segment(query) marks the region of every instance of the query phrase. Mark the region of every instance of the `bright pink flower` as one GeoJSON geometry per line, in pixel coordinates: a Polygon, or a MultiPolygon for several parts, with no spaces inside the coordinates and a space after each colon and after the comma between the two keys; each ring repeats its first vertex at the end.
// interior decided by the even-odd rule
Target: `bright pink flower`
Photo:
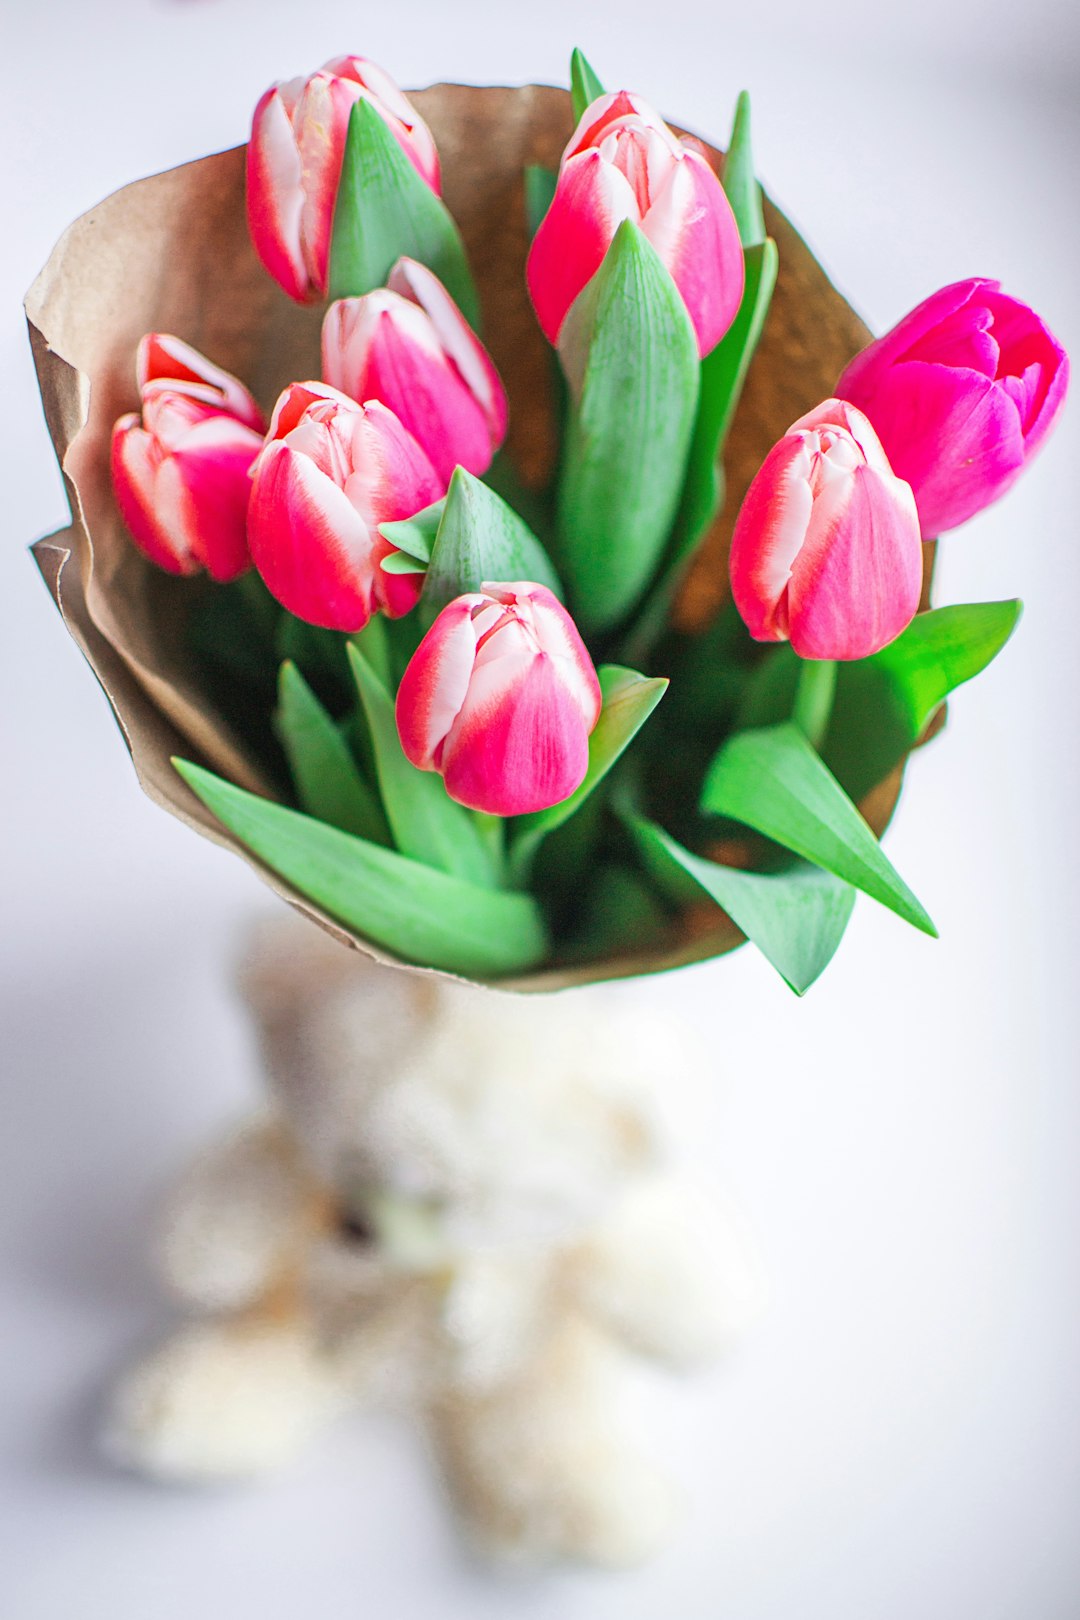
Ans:
{"type": "Polygon", "coordinates": [[[570,305],[599,268],[618,227],[626,219],[636,221],[669,270],[687,306],[703,357],[714,348],[736,317],[743,293],[744,265],[738,227],[721,184],[700,151],[676,137],[656,112],[638,97],[623,91],[601,97],[586,110],[562,158],[555,198],[534,239],[527,264],[529,290],[541,327],[554,344],[570,305]]]}
{"type": "Polygon", "coordinates": [[[359,402],[376,398],[392,409],[425,450],[446,484],[458,463],[477,476],[486,472],[508,426],[506,394],[493,363],[441,282],[427,267],[404,257],[393,268],[386,288],[331,304],[322,331],[322,367],[325,380],[359,402]]]}
{"type": "Polygon", "coordinates": [[[1067,354],[1037,315],[1026,305],[1003,294],[997,281],[974,278],[948,286],[932,295],[849,364],[836,387],[838,395],[853,402],[870,418],[896,473],[913,487],[923,535],[930,539],[968,520],[1007,491],[1047,436],[1065,399],[1069,368],[1067,354]]]}
{"type": "Polygon", "coordinates": [[[212,411],[229,414],[262,435],[266,428],[265,418],[248,389],[234,376],[210,362],[189,344],[169,334],[147,333],[140,342],[136,353],[136,373],[141,392],[145,396],[148,390],[161,386],[207,405],[212,411]]]}
{"type": "Polygon", "coordinates": [[[591,660],[571,617],[549,590],[535,583],[484,584],[479,592],[462,595],[442,610],[420,645],[401,680],[396,709],[399,734],[405,754],[418,768],[440,772],[450,797],[470,807],[505,817],[543,809],[566,799],[582,782],[588,765],[588,738],[601,712],[601,691],[591,660]]]}
{"type": "Polygon", "coordinates": [[[739,612],[755,640],[789,640],[799,656],[816,659],[860,659],[877,651],[896,638],[916,614],[921,591],[922,555],[916,507],[909,485],[896,477],[870,424],[860,411],[843,401],[832,398],[797,421],[769,453],[750,486],[735,525],[730,556],[732,591],[739,612]]]}
{"type": "Polygon", "coordinates": [[[440,184],[439,159],[430,131],[390,77],[375,64],[357,56],[335,58],[306,79],[297,78],[268,89],[256,107],[247,154],[247,206],[251,237],[263,265],[297,302],[314,302],[326,294],[332,222],[351,108],[358,99],[367,99],[376,109],[424,180],[438,193],[440,184]]]}
{"type": "Polygon", "coordinates": [[[274,411],[267,442],[254,468],[247,527],[252,560],[272,594],[294,615],[317,626],[350,632],[360,630],[377,610],[399,618],[415,605],[423,580],[421,575],[392,575],[381,570],[381,561],[397,549],[379,535],[378,524],[407,518],[439,498],[446,490],[423,450],[387,407],[373,400],[361,406],[326,384],[295,383],[281,395],[274,411]]]}
{"type": "Polygon", "coordinates": [[[142,395],[142,411],[120,417],[113,430],[111,456],[113,485],[124,520],[138,547],[165,571],[186,575],[203,568],[222,583],[236,577],[249,566],[245,518],[250,490],[249,468],[262,447],[263,418],[251,395],[236,378],[212,364],[190,346],[166,334],[151,333],[139,345],[136,368],[142,395]]]}

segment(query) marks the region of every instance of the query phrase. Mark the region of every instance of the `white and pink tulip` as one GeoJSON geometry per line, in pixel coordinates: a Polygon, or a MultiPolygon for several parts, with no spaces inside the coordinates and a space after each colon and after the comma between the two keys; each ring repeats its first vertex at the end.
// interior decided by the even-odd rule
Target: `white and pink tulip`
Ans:
{"type": "Polygon", "coordinates": [[[264,420],[250,393],[235,377],[213,364],[187,344],[167,334],[150,333],[138,345],[136,369],[141,391],[141,410],[124,415],[114,425],[111,447],[112,481],[121,513],[135,543],[153,562],[170,573],[183,575],[206,569],[219,583],[234,579],[249,566],[246,527],[250,466],[262,448],[264,420]]]}
{"type": "Polygon", "coordinates": [[[803,658],[852,660],[869,656],[896,638],[917,612],[922,582],[922,552],[918,517],[911,487],[895,475],[876,434],[863,413],[845,401],[831,398],[797,421],[771,451],[751,484],[737,518],[729,557],[734,602],[752,636],[759,641],[788,640],[803,658]]]}
{"type": "Polygon", "coordinates": [[[272,595],[293,614],[314,625],[349,632],[359,631],[377,610],[399,618],[416,604],[423,576],[388,574],[379,564],[396,549],[379,535],[378,524],[408,518],[445,494],[445,486],[421,447],[387,406],[374,400],[361,405],[324,383],[294,383],[281,396],[275,408],[267,441],[255,466],[248,517],[250,556],[272,595]]]}
{"type": "Polygon", "coordinates": [[[702,356],[711,351],[731,325],[739,309],[744,285],[744,263],[738,227],[720,182],[701,152],[675,136],[658,114],[638,96],[622,91],[601,97],[586,110],[563,155],[554,199],[534,238],[527,265],[528,287],[541,326],[550,342],[555,343],[569,307],[600,266],[619,225],[628,218],[638,224],[673,277],[692,320],[702,356]]]}
{"type": "Polygon", "coordinates": [[[441,773],[449,796],[466,806],[504,817],[540,810],[564,800],[582,783],[588,764],[588,739],[599,717],[602,699],[596,672],[572,618],[548,589],[532,582],[485,583],[479,592],[464,594],[444,608],[420,644],[401,681],[396,707],[399,735],[406,755],[417,768],[441,773]]]}
{"type": "Polygon", "coordinates": [[[324,321],[322,335],[322,369],[325,380],[357,401],[378,399],[391,408],[426,451],[440,476],[448,483],[457,464],[479,477],[487,470],[507,431],[506,393],[493,363],[444,286],[430,270],[410,258],[401,258],[393,268],[385,288],[332,303],[324,321]]]}
{"type": "Polygon", "coordinates": [[[422,178],[438,193],[440,186],[439,158],[429,129],[390,77],[375,64],[359,56],[336,57],[306,79],[296,78],[268,89],[256,106],[247,153],[247,205],[249,226],[254,246],[265,268],[296,302],[314,302],[326,295],[333,216],[352,106],[363,97],[377,110],[422,178]]]}

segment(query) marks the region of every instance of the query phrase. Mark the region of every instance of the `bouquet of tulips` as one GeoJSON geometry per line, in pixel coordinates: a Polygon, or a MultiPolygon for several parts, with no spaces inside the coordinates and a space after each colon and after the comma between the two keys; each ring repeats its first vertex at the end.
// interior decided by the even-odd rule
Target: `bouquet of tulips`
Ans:
{"type": "MultiPolygon", "coordinates": [[[[246,156],[247,226],[261,265],[295,303],[321,315],[321,365],[264,401],[179,333],[147,332],[134,357],[141,408],[121,415],[112,432],[112,487],[131,542],[167,575],[203,575],[196,588],[176,582],[177,619],[207,702],[225,717],[259,771],[260,792],[179,756],[174,766],[211,815],[300,901],[358,941],[404,962],[507,983],[533,971],[641,958],[665,966],[701,936],[717,951],[748,936],[799,994],[834,954],[860,890],[930,934],[932,921],[879,846],[906,754],[933,727],[947,693],[988,665],[1014,629],[1017,602],[928,607],[932,542],[1004,493],[1046,438],[1066,394],[1067,358],[1041,319],[989,279],[946,286],[851,360],[825,397],[778,436],[738,501],[725,501],[726,447],[783,268],[753,168],[748,101],[741,97],[719,174],[703,144],[672,129],[636,92],[607,92],[578,52],[571,63],[574,129],[556,170],[532,164],[497,206],[520,210],[524,279],[548,357],[556,446],[539,470],[504,450],[508,425],[531,401],[508,393],[482,338],[485,305],[500,293],[474,271],[440,187],[440,155],[421,114],[374,63],[351,56],[268,91],[257,106],[246,156]],[[706,568],[696,607],[686,582],[706,568]]],[[[789,354],[792,400],[807,353],[789,354]]]]}

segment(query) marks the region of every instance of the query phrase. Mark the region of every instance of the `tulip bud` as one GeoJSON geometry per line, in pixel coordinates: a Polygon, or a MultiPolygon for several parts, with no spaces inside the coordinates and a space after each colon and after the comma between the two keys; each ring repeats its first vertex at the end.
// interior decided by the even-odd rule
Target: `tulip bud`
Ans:
{"type": "Polygon", "coordinates": [[[445,484],[459,463],[476,476],[484,474],[506,433],[507,397],[493,363],[445,288],[429,268],[404,257],[393,268],[386,288],[332,303],[324,321],[322,335],[322,368],[325,381],[358,401],[377,399],[387,405],[421,444],[445,484]]]}
{"type": "Polygon", "coordinates": [[[138,345],[136,368],[142,396],[141,413],[130,413],[117,420],[112,435],[111,462],[114,489],[124,521],[137,545],[154,563],[173,574],[190,574],[203,567],[220,583],[235,578],[249,566],[245,518],[250,490],[249,468],[262,447],[263,418],[253,398],[239,380],[213,364],[187,344],[166,334],[150,333],[138,345]]]}
{"type": "Polygon", "coordinates": [[[637,222],[673,278],[694,324],[700,355],[709,354],[733,322],[740,306],[744,281],[744,263],[738,226],[719,180],[696,147],[676,137],[655,111],[639,98],[625,91],[603,96],[587,109],[562,157],[555,197],[534,238],[527,264],[528,287],[543,332],[554,345],[571,304],[598,269],[619,226],[625,218],[637,222]]]}
{"type": "Polygon", "coordinates": [[[549,590],[532,582],[483,585],[480,591],[460,596],[443,609],[419,646],[401,680],[396,707],[398,729],[404,753],[417,768],[440,772],[450,798],[475,809],[506,817],[543,809],[566,799],[582,782],[589,762],[588,739],[601,713],[601,691],[590,657],[570,616],[549,590]]]}
{"type": "Polygon", "coordinates": [[[735,524],[729,558],[734,601],[753,638],[760,641],[790,640],[795,653],[810,659],[858,659],[871,655],[895,639],[915,615],[921,594],[922,554],[916,508],[910,487],[894,474],[875,433],[862,413],[843,401],[832,398],[796,422],[769,453],[750,486],[735,524]]]}
{"type": "Polygon", "coordinates": [[[360,630],[379,609],[392,618],[404,615],[417,603],[423,575],[392,575],[381,570],[381,560],[397,550],[378,533],[378,524],[406,519],[441,497],[446,490],[423,450],[387,407],[373,400],[361,406],[325,384],[295,383],[281,395],[274,411],[267,441],[255,465],[248,519],[248,536],[252,560],[271,593],[295,616],[320,627],[350,632],[360,630]]]}
{"type": "Polygon", "coordinates": [[[1047,437],[1065,399],[1069,366],[1065,351],[1031,308],[1003,294],[997,281],[975,278],[950,285],[929,297],[885,335],[871,344],[846,367],[836,393],[859,407],[870,418],[896,473],[912,485],[923,535],[930,539],[963,523],[1006,492],[1047,437]]]}
{"type": "Polygon", "coordinates": [[[297,302],[313,302],[326,295],[333,215],[352,105],[362,98],[372,103],[421,176],[437,194],[440,186],[439,159],[430,131],[390,77],[373,62],[353,56],[334,59],[306,79],[297,78],[268,89],[256,107],[247,154],[247,202],[249,226],[255,249],[268,272],[297,302]]]}

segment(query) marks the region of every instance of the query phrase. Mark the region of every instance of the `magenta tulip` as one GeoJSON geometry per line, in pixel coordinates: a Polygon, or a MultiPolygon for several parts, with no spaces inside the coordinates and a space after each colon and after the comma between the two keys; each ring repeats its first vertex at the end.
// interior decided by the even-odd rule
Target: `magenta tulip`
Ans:
{"type": "Polygon", "coordinates": [[[242,383],[181,341],[167,334],[151,333],[139,343],[136,366],[142,397],[141,411],[122,415],[113,428],[111,455],[112,483],[122,515],[135,543],[156,565],[173,574],[191,574],[203,567],[220,583],[233,579],[249,566],[245,520],[250,490],[249,469],[262,447],[264,421],[256,403],[242,383]]]}
{"type": "Polygon", "coordinates": [[[386,406],[373,400],[361,405],[323,383],[294,383],[277,401],[267,441],[255,466],[248,517],[248,536],[252,560],[271,593],[294,615],[316,626],[350,632],[360,631],[377,610],[396,618],[410,611],[418,597],[423,575],[385,573],[380,564],[397,549],[379,535],[377,524],[408,518],[445,494],[445,487],[420,446],[386,406]]]}
{"type": "Polygon", "coordinates": [[[1064,350],[1033,310],[1002,293],[997,281],[975,278],[949,285],[924,301],[888,333],[868,346],[845,369],[836,392],[856,405],[870,418],[897,474],[912,485],[924,537],[932,538],[963,523],[1006,492],[1047,437],[1065,399],[1069,366],[1064,350]]]}
{"type": "Polygon", "coordinates": [[[895,639],[915,615],[921,594],[922,552],[916,507],[910,486],[895,475],[872,427],[862,413],[844,401],[832,398],[796,422],[769,453],[750,486],[736,521],[729,555],[734,604],[756,641],[790,640],[796,654],[809,659],[858,659],[871,655],[895,639]]]}
{"type": "Polygon", "coordinates": [[[733,322],[742,300],[744,263],[738,227],[721,184],[700,151],[675,136],[656,112],[638,97],[623,91],[601,97],[587,109],[562,157],[555,197],[534,238],[527,264],[529,290],[541,327],[550,342],[555,343],[570,305],[599,268],[619,225],[628,218],[638,224],[671,274],[688,309],[703,356],[712,350],[733,322]]]}
{"type": "Polygon", "coordinates": [[[406,757],[420,769],[440,772],[450,797],[472,808],[505,817],[543,809],[566,799],[582,783],[588,764],[588,739],[601,711],[601,691],[590,657],[570,616],[548,589],[534,583],[484,584],[480,591],[460,596],[440,612],[401,679],[396,708],[399,734],[406,757]]]}
{"type": "Polygon", "coordinates": [[[438,155],[429,129],[384,70],[359,56],[335,58],[314,74],[274,86],[264,94],[256,107],[247,154],[247,209],[252,240],[264,267],[297,302],[314,302],[326,295],[332,221],[352,105],[363,97],[377,110],[423,179],[438,193],[440,182],[438,155]]]}
{"type": "Polygon", "coordinates": [[[322,326],[322,367],[325,380],[359,402],[377,398],[390,408],[419,442],[446,484],[458,464],[479,477],[487,470],[508,426],[506,394],[493,363],[445,288],[429,268],[404,257],[394,266],[386,288],[332,303],[322,326]]]}

